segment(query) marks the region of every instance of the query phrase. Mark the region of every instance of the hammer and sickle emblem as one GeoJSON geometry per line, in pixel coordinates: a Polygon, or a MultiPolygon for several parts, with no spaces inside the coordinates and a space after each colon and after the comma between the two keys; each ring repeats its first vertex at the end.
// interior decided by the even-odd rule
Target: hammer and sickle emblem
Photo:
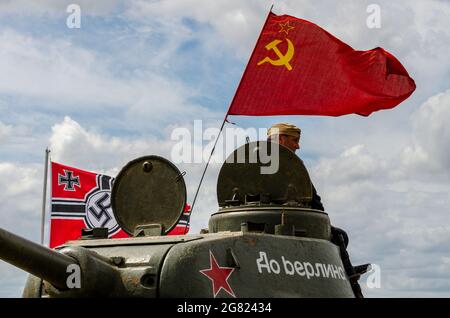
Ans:
{"type": "Polygon", "coordinates": [[[275,66],[280,66],[284,65],[290,72],[292,69],[292,67],[289,62],[290,62],[294,54],[294,46],[291,41],[287,38],[286,39],[286,40],[288,44],[287,52],[283,55],[278,48],[277,45],[281,43],[283,41],[277,39],[271,42],[264,47],[268,50],[273,50],[278,57],[280,59],[276,60],[273,60],[268,57],[266,57],[262,60],[258,62],[258,66],[264,63],[268,62],[275,66]]]}

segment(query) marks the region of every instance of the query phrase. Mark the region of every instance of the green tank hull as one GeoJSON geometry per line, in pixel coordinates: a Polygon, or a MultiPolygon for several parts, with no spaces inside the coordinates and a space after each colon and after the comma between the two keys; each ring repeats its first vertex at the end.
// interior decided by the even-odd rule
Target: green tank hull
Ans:
{"type": "MultiPolygon", "coordinates": [[[[23,292],[24,297],[80,297],[104,295],[110,297],[143,297],[184,298],[235,297],[241,298],[304,297],[355,297],[349,280],[340,257],[339,248],[327,240],[273,235],[259,233],[226,232],[211,234],[170,237],[119,239],[112,244],[111,240],[74,241],[59,248],[62,253],[72,255],[73,250],[82,247],[90,254],[94,252],[106,258],[115,260],[118,265],[110,265],[121,274],[116,282],[121,288],[110,288],[110,275],[96,278],[94,293],[88,292],[93,287],[81,285],[81,289],[61,291],[46,285],[42,287],[39,279],[31,275],[23,292]]],[[[91,279],[86,279],[86,284],[95,284],[91,279]]]]}

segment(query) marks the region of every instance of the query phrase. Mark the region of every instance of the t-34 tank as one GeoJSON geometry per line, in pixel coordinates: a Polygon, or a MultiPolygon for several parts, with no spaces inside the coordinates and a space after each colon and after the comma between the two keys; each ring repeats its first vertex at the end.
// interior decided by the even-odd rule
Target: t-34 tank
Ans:
{"type": "Polygon", "coordinates": [[[352,267],[346,249],[348,241],[345,232],[331,226],[328,214],[311,208],[312,186],[308,173],[300,159],[289,150],[276,144],[261,141],[244,145],[231,154],[221,168],[217,184],[218,211],[211,216],[208,229],[198,234],[175,236],[165,236],[179,221],[186,203],[186,188],[182,173],[170,162],[158,156],[146,156],[132,161],[123,168],[117,177],[112,191],[112,207],[119,225],[133,237],[120,239],[101,238],[108,232],[100,228],[84,235],[82,239],[69,242],[53,250],[26,240],[4,230],[0,230],[0,258],[30,273],[23,293],[23,297],[88,297],[97,296],[120,297],[169,297],[186,298],[211,297],[363,297],[357,281],[368,265],[352,267]]]}

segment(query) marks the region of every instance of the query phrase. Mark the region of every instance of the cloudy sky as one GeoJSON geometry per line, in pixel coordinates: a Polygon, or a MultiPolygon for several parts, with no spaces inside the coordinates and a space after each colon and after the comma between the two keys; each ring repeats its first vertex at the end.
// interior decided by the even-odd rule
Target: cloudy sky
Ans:
{"type": "MultiPolygon", "coordinates": [[[[181,127],[192,129],[195,120],[202,120],[204,128],[219,126],[231,100],[272,1],[252,0],[101,1],[23,0],[0,0],[0,189],[0,227],[39,242],[44,154],[45,147],[49,147],[54,161],[84,169],[115,175],[125,163],[140,155],[157,154],[170,158],[171,150],[176,141],[170,140],[173,129],[181,127]],[[81,9],[81,28],[67,28],[67,5],[77,3],[81,9]]],[[[349,250],[354,264],[375,263],[381,267],[381,289],[369,289],[362,278],[363,291],[370,297],[450,297],[450,128],[447,124],[450,114],[450,2],[445,0],[365,1],[357,0],[331,1],[288,0],[274,2],[274,13],[288,14],[314,22],[359,51],[381,46],[396,56],[416,81],[417,89],[409,99],[394,109],[375,113],[366,118],[355,115],[339,117],[296,116],[282,117],[232,117],[232,121],[242,128],[264,128],[275,122],[288,121],[302,127],[302,148],[299,153],[308,168],[333,224],[345,229],[350,237],[349,250]],[[381,28],[367,28],[367,8],[373,2],[381,7],[381,28]]],[[[208,171],[192,220],[192,233],[207,227],[209,215],[217,210],[215,191],[219,164],[214,164],[208,171]]],[[[27,274],[0,261],[0,297],[19,297],[27,274]]],[[[189,199],[191,203],[204,164],[179,165],[186,175],[189,199]]]]}

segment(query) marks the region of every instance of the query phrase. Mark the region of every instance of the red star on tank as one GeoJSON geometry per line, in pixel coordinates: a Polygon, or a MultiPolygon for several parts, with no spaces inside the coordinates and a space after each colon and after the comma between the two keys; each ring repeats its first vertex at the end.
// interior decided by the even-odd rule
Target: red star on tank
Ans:
{"type": "Polygon", "coordinates": [[[213,288],[214,297],[216,297],[221,288],[226,292],[233,297],[236,297],[233,290],[227,281],[235,269],[231,267],[221,267],[217,262],[214,256],[210,250],[210,268],[208,269],[200,270],[200,272],[211,280],[213,288]]]}

